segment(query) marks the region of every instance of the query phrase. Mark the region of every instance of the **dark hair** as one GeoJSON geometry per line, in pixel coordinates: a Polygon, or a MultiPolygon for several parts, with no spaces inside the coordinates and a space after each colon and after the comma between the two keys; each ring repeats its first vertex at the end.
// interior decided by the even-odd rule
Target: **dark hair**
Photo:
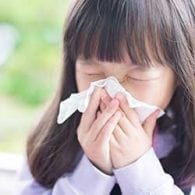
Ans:
{"type": "Polygon", "coordinates": [[[170,66],[177,76],[178,85],[167,109],[167,114],[157,120],[161,131],[173,131],[180,144],[166,157],[161,159],[162,165],[166,172],[173,176],[176,184],[181,187],[192,185],[195,181],[195,81],[194,77],[195,67],[195,47],[194,43],[195,7],[193,0],[152,0],[148,1],[140,0],[78,0],[71,12],[65,25],[64,42],[64,62],[61,83],[56,95],[48,109],[36,128],[29,137],[27,147],[28,162],[33,176],[43,186],[50,188],[54,185],[57,179],[65,173],[73,171],[81,156],[82,151],[77,139],[76,131],[80,121],[81,113],[77,112],[72,115],[66,122],[60,125],[57,124],[57,116],[59,109],[59,103],[70,96],[70,94],[78,92],[75,76],[75,63],[78,56],[82,56],[87,59],[94,57],[102,61],[111,61],[119,62],[123,61],[123,49],[125,47],[133,64],[146,65],[150,65],[152,59],[164,65],[170,66]],[[173,114],[169,116],[169,109],[173,114]]]}

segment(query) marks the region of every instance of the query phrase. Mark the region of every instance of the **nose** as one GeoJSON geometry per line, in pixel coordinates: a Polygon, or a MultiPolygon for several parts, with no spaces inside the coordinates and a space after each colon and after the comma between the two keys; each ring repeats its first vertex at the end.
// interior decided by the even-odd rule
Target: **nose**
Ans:
{"type": "Polygon", "coordinates": [[[116,78],[119,82],[119,83],[123,83],[125,80],[127,76],[125,75],[127,74],[107,74],[106,77],[112,76],[116,78]]]}
{"type": "Polygon", "coordinates": [[[113,76],[121,83],[123,83],[127,77],[128,75],[127,74],[129,70],[129,65],[128,67],[122,64],[118,64],[114,63],[115,64],[110,64],[105,68],[105,72],[104,72],[106,77],[113,76]]]}

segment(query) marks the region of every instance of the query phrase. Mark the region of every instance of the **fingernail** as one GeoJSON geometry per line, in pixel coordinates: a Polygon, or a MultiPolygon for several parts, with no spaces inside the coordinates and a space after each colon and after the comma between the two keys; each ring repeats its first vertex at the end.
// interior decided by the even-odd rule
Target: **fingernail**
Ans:
{"type": "Polygon", "coordinates": [[[102,89],[101,92],[102,95],[106,95],[105,90],[102,89]]]}
{"type": "Polygon", "coordinates": [[[106,99],[107,101],[107,96],[106,95],[101,97],[102,102],[106,103],[107,102],[106,99]]]}
{"type": "Polygon", "coordinates": [[[104,99],[108,96],[106,94],[102,94],[102,99],[104,99]]]}
{"type": "Polygon", "coordinates": [[[157,117],[160,113],[160,109],[157,109],[155,112],[155,116],[157,117]]]}
{"type": "Polygon", "coordinates": [[[96,94],[95,93],[100,95],[100,90],[101,88],[97,86],[96,87],[92,94],[96,94]]]}
{"type": "Polygon", "coordinates": [[[124,97],[122,93],[120,92],[119,91],[116,95],[116,98],[120,100],[120,101],[124,101],[124,97]]]}
{"type": "Polygon", "coordinates": [[[116,106],[118,104],[118,100],[114,99],[110,102],[110,107],[112,108],[116,106]]]}

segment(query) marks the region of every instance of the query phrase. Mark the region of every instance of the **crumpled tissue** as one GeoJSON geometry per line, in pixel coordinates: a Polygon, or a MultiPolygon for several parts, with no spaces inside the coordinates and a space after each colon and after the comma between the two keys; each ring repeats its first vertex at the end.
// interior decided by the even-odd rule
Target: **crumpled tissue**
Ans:
{"type": "Polygon", "coordinates": [[[85,112],[90,101],[91,96],[94,91],[96,87],[101,87],[105,89],[110,96],[110,97],[114,98],[117,93],[120,92],[126,97],[128,102],[129,106],[130,107],[134,109],[138,115],[139,119],[141,123],[153,112],[157,109],[160,109],[160,112],[158,117],[160,117],[165,113],[163,110],[158,107],[154,105],[150,105],[146,103],[140,101],[136,99],[127,91],[125,89],[114,76],[113,76],[108,77],[108,78],[92,82],[91,81],[90,87],[86,90],[79,93],[75,93],[71,94],[69,98],[66,99],[60,103],[60,108],[59,113],[57,119],[57,124],[61,124],[67,120],[75,111],[85,112]]]}

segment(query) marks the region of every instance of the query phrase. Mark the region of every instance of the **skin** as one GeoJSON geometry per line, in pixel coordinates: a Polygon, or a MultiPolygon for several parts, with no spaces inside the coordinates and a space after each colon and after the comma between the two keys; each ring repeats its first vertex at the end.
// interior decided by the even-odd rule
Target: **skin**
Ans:
{"type": "MultiPolygon", "coordinates": [[[[92,95],[88,108],[83,114],[77,132],[79,141],[86,155],[96,167],[107,174],[112,174],[112,168],[117,169],[129,165],[138,159],[151,148],[153,132],[159,112],[159,110],[157,110],[153,113],[141,124],[135,111],[127,105],[127,101],[120,92],[112,99],[103,88],[96,88],[95,92],[92,95]]],[[[94,59],[89,60],[85,60],[81,57],[76,60],[76,79],[79,92],[87,89],[92,81],[103,79],[109,76],[115,76],[124,88],[129,92],[137,99],[146,103],[155,105],[163,109],[167,107],[173,95],[176,85],[176,77],[173,71],[167,66],[163,66],[154,62],[154,67],[146,68],[132,64],[130,59],[126,55],[123,63],[101,62],[94,59]]]]}

